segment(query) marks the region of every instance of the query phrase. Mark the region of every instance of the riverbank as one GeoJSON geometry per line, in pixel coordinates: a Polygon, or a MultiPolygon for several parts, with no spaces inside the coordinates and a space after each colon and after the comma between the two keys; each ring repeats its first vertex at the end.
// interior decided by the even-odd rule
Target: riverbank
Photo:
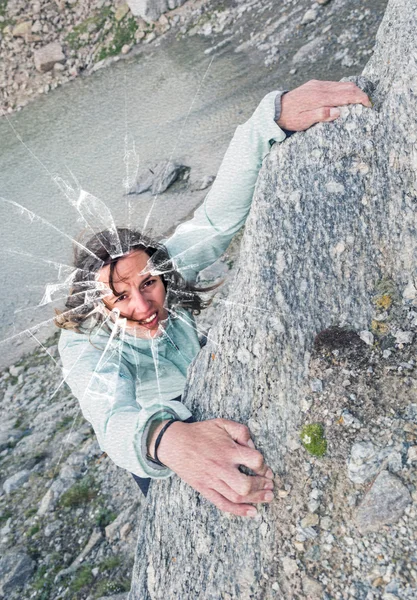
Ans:
{"type": "Polygon", "coordinates": [[[347,4],[344,0],[319,0],[313,3],[290,0],[277,4],[263,0],[249,0],[230,2],[227,6],[217,0],[186,1],[182,6],[163,14],[157,21],[147,21],[133,15],[125,2],[114,3],[109,0],[93,0],[83,3],[72,0],[38,0],[31,2],[24,0],[1,0],[0,5],[0,51],[2,58],[0,69],[1,111],[7,115],[20,110],[35,99],[81,76],[89,75],[121,59],[146,51],[149,46],[158,46],[166,37],[170,43],[184,36],[201,36],[213,42],[206,54],[215,54],[233,46],[233,52],[260,53],[266,65],[275,68],[289,61],[289,83],[298,81],[297,72],[301,68],[323,61],[322,72],[331,75],[334,69],[356,72],[372,53],[373,37],[386,4],[386,0],[375,0],[369,8],[358,1],[347,4]]]}

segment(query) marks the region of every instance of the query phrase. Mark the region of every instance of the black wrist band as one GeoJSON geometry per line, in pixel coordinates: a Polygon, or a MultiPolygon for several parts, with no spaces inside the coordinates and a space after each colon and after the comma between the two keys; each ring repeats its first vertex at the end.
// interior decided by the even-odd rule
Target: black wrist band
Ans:
{"type": "Polygon", "coordinates": [[[166,431],[174,422],[178,422],[179,420],[180,419],[172,418],[166,423],[160,431],[155,442],[154,449],[154,458],[151,458],[151,460],[160,466],[167,468],[158,458],[157,453],[160,444],[163,436],[166,431]]]}

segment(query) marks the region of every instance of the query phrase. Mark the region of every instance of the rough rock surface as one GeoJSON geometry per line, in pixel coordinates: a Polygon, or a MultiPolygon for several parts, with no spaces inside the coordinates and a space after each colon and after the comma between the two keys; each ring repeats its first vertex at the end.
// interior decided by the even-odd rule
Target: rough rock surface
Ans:
{"type": "Polygon", "coordinates": [[[6,598],[10,597],[10,594],[16,590],[21,589],[33,573],[35,567],[35,563],[28,555],[21,553],[11,553],[3,556],[0,561],[0,593],[1,597],[6,598]]]}
{"type": "Polygon", "coordinates": [[[273,148],[264,164],[242,242],[240,259],[229,299],[191,371],[184,399],[197,419],[219,416],[248,423],[256,445],[276,472],[276,499],[270,506],[260,507],[257,519],[247,520],[224,515],[176,477],[152,485],[142,520],[130,599],[152,600],[171,596],[216,599],[328,598],[416,598],[417,572],[410,554],[416,535],[416,474],[407,461],[408,445],[415,445],[416,431],[415,401],[416,301],[405,291],[416,286],[417,225],[415,220],[417,123],[415,117],[417,86],[417,2],[391,0],[379,31],[375,53],[362,76],[354,80],[373,98],[373,110],[358,106],[344,108],[338,122],[319,125],[273,148]],[[353,444],[371,440],[379,452],[392,447],[375,470],[380,473],[372,487],[349,480],[348,462],[353,444]],[[328,453],[321,459],[308,455],[298,440],[301,426],[310,423],[324,424],[328,453]],[[399,497],[383,506],[386,513],[374,532],[359,533],[354,517],[392,493],[398,480],[399,497]],[[358,332],[373,330],[373,344],[363,342],[358,332]],[[397,342],[396,332],[405,330],[411,334],[397,342]],[[323,382],[312,390],[310,380],[323,382]]]}

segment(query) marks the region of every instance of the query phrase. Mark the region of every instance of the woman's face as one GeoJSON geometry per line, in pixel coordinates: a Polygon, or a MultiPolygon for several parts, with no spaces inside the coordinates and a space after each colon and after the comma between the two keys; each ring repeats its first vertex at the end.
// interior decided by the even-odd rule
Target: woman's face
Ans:
{"type": "MultiPolygon", "coordinates": [[[[150,257],[143,250],[136,250],[118,260],[113,275],[113,287],[120,296],[115,296],[112,292],[103,299],[104,304],[111,310],[116,309],[120,310],[120,316],[126,318],[128,328],[133,329],[137,335],[153,337],[158,333],[160,323],[168,318],[168,314],[164,306],[166,291],[160,276],[153,276],[149,270],[148,262],[150,257]]],[[[102,282],[109,287],[110,266],[106,265],[98,273],[98,281],[102,282]]]]}

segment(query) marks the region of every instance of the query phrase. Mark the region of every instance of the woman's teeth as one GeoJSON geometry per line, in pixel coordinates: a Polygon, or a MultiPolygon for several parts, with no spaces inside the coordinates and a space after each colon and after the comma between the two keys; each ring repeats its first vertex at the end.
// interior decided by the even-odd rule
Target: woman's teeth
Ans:
{"type": "Polygon", "coordinates": [[[150,316],[150,317],[145,320],[141,321],[141,323],[145,323],[143,324],[149,323],[155,319],[156,315],[156,313],[154,313],[154,314],[150,316]]]}

